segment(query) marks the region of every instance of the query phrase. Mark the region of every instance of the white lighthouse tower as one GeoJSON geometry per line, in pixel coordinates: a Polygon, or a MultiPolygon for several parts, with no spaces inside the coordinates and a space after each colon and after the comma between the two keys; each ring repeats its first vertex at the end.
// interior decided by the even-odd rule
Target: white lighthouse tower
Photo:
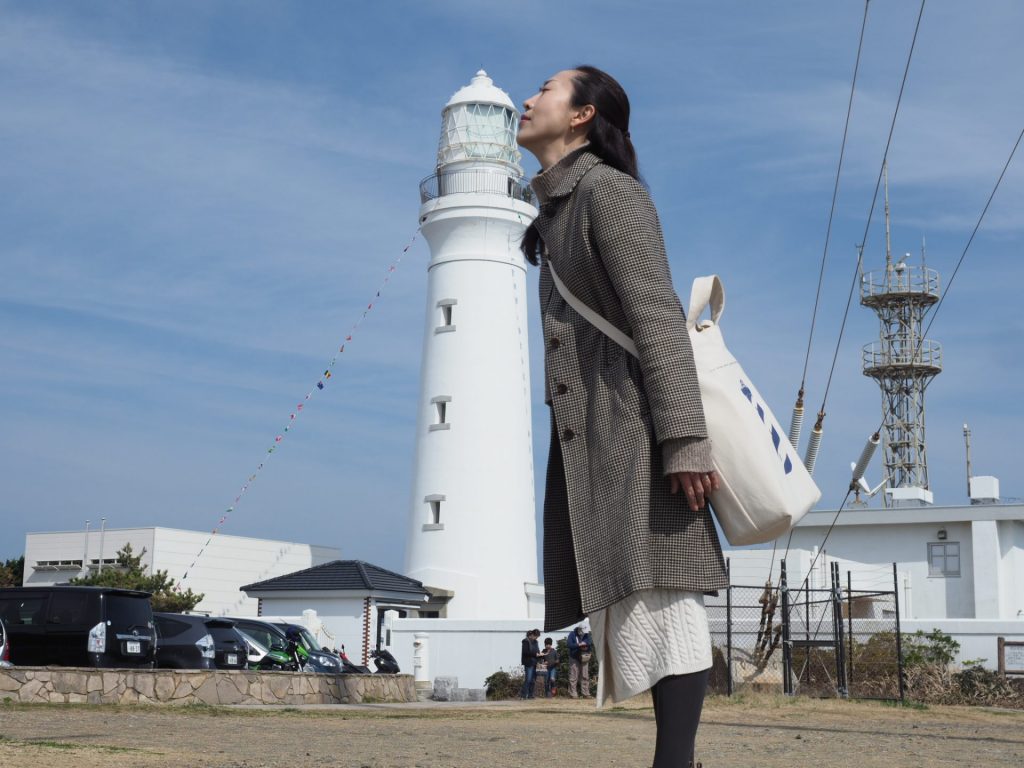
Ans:
{"type": "Polygon", "coordinates": [[[524,231],[537,212],[522,170],[516,142],[519,114],[510,98],[481,69],[469,84],[455,93],[444,108],[436,171],[421,183],[420,225],[431,251],[416,439],[416,452],[405,573],[441,594],[451,594],[440,615],[455,619],[507,619],[528,617],[527,590],[537,579],[535,511],[528,356],[525,264],[518,247],[524,231]]]}

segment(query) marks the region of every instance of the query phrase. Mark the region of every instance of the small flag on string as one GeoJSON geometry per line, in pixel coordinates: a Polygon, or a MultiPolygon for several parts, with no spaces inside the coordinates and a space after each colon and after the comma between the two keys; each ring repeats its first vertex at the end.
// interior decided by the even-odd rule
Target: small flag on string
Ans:
{"type": "Polygon", "coordinates": [[[332,375],[331,371],[328,369],[324,371],[324,378],[329,379],[332,375]]]}
{"type": "Polygon", "coordinates": [[[317,386],[318,389],[323,390],[324,389],[324,385],[323,381],[318,381],[316,386],[317,386]]]}
{"type": "Polygon", "coordinates": [[[275,442],[281,442],[283,438],[283,435],[279,435],[275,437],[275,442]]]}

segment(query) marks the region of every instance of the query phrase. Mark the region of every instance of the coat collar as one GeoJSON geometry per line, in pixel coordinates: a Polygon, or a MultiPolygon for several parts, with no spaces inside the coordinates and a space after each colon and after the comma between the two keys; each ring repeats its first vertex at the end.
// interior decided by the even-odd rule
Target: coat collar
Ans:
{"type": "Polygon", "coordinates": [[[584,146],[568,154],[557,163],[533,177],[530,183],[541,205],[553,199],[570,195],[585,173],[602,161],[599,157],[591,152],[584,146]]]}

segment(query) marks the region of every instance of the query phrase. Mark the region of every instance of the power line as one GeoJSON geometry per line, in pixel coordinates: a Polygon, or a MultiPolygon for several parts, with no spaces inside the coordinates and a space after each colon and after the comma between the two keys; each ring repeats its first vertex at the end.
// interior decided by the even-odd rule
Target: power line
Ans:
{"type": "MultiPolygon", "coordinates": [[[[851,84],[840,150],[835,177],[834,186],[822,255],[805,356],[805,360],[796,402],[796,408],[801,415],[800,422],[794,422],[790,430],[790,438],[796,449],[798,440],[799,423],[802,423],[803,401],[807,373],[816,323],[824,275],[829,249],[831,234],[848,134],[854,97],[863,47],[870,0],[865,0],[865,4],[851,84]]],[[[777,540],[773,543],[772,558],[769,570],[769,581],[774,565],[778,544],[777,540]]]]}
{"type": "Polygon", "coordinates": [[[801,394],[805,387],[806,379],[820,298],[830,241],[833,219],[836,206],[852,108],[853,101],[859,69],[868,14],[869,0],[865,0],[864,12],[848,102],[847,110],[838,162],[835,177],[834,187],[822,255],[815,300],[812,312],[812,316],[800,388],[801,394]]]}
{"type": "MultiPolygon", "coordinates": [[[[863,249],[871,223],[888,155],[906,84],[926,1],[922,0],[919,11],[899,90],[898,96],[891,121],[884,152],[873,195],[861,244],[858,249],[858,256],[844,312],[824,393],[815,428],[816,436],[820,438],[820,431],[825,415],[825,408],[839,353],[848,317],[853,295],[861,268],[863,253],[863,249]]],[[[787,542],[784,558],[788,557],[793,535],[792,528],[787,542]]],[[[802,409],[802,402],[803,384],[797,406],[802,409]]],[[[772,569],[774,565],[775,550],[773,545],[772,569]]],[[[868,0],[865,5],[865,23],[867,12],[868,0]]],[[[805,360],[805,377],[807,364],[805,360]]],[[[836,183],[838,189],[838,173],[836,183]]],[[[808,351],[809,356],[810,344],[809,340],[808,351]]],[[[824,268],[824,258],[821,266],[824,268]]],[[[768,577],[771,579],[771,570],[768,577]]],[[[819,292],[821,284],[819,280],[819,292]]]]}
{"type": "MultiPolygon", "coordinates": [[[[987,212],[1024,137],[1024,128],[1022,128],[982,210],[958,260],[955,268],[943,294],[932,313],[931,318],[924,332],[919,339],[912,360],[916,358],[931,326],[935,321],[938,311],[949,292],[954,278],[960,269],[973,242],[986,216],[987,212]]],[[[796,596],[800,593],[808,582],[811,573],[819,555],[823,552],[826,543],[848,501],[852,489],[852,485],[844,497],[821,541],[818,552],[812,560],[804,579],[800,586],[796,591],[796,596]]],[[[786,551],[787,556],[793,535],[793,529],[791,529],[786,551]]],[[[884,417],[876,432],[880,431],[884,425],[884,417]]]]}
{"type": "Polygon", "coordinates": [[[843,337],[853,295],[861,268],[864,248],[870,228],[890,148],[896,122],[899,112],[925,6],[927,0],[922,0],[895,107],[880,168],[865,227],[858,249],[858,256],[839,332],[818,418],[823,416],[843,337]]]}

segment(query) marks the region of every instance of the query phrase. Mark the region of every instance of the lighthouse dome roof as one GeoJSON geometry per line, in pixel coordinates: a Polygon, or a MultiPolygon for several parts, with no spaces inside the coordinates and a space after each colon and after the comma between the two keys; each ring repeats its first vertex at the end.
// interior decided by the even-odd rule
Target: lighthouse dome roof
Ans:
{"type": "Polygon", "coordinates": [[[446,109],[462,104],[490,104],[509,108],[515,111],[515,105],[508,94],[496,86],[484,70],[480,69],[472,79],[470,83],[456,91],[446,104],[446,109]]]}

